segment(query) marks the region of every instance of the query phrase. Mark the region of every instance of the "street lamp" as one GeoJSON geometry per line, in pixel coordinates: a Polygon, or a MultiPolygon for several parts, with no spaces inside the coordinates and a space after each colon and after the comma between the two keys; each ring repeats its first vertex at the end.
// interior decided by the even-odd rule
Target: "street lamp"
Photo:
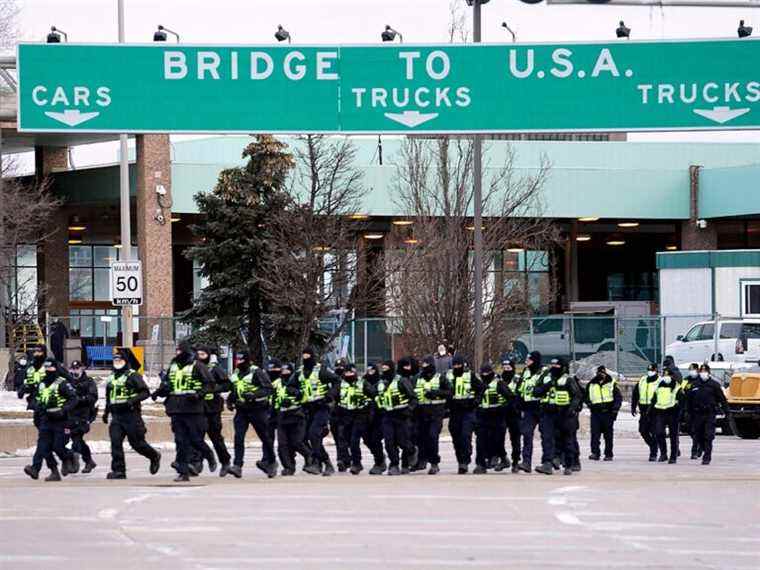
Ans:
{"type": "Polygon", "coordinates": [[[292,41],[290,33],[284,29],[282,25],[278,25],[277,30],[274,35],[278,42],[281,42],[287,40],[289,44],[292,41]]]}
{"type": "Polygon", "coordinates": [[[621,20],[617,29],[616,30],[616,34],[617,38],[621,39],[623,38],[630,39],[631,29],[625,26],[624,21],[621,20]]]}
{"type": "Polygon", "coordinates": [[[63,31],[59,29],[52,25],[50,33],[47,36],[46,43],[61,43],[61,36],[63,36],[65,42],[67,42],[68,38],[67,34],[63,31]]]}
{"type": "Polygon", "coordinates": [[[158,25],[157,30],[154,34],[153,39],[154,42],[167,42],[167,32],[175,36],[178,44],[180,41],[179,35],[175,32],[161,25],[158,25]]]}
{"type": "Polygon", "coordinates": [[[506,31],[510,33],[512,38],[512,42],[515,43],[516,41],[516,36],[515,32],[511,29],[507,23],[508,22],[502,22],[502,27],[506,29],[506,31]]]}
{"type": "Polygon", "coordinates": [[[744,20],[740,20],[739,25],[737,32],[739,38],[746,38],[751,36],[753,29],[751,26],[745,26],[744,20]]]}
{"type": "Polygon", "coordinates": [[[400,43],[403,43],[403,38],[402,34],[395,30],[390,25],[386,25],[385,30],[381,33],[381,37],[383,42],[391,42],[395,40],[398,35],[400,43]]]}

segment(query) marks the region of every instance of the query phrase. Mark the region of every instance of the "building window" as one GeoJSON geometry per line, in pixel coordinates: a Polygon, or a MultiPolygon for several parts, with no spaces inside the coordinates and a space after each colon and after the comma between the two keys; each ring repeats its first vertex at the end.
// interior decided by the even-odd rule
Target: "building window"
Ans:
{"type": "Polygon", "coordinates": [[[549,254],[545,251],[506,251],[502,252],[503,260],[503,293],[507,295],[518,291],[522,291],[529,306],[536,312],[544,312],[549,309],[550,295],[549,254]]]}
{"type": "Polygon", "coordinates": [[[754,280],[750,281],[741,281],[741,303],[742,317],[760,317],[760,280],[754,280]]]}
{"type": "Polygon", "coordinates": [[[11,252],[9,277],[7,285],[7,293],[10,307],[22,315],[36,315],[37,311],[38,289],[37,260],[36,245],[18,245],[14,256],[11,252]]]}
{"type": "Polygon", "coordinates": [[[78,245],[69,247],[69,278],[70,300],[74,302],[102,302],[110,300],[109,288],[110,266],[112,262],[118,260],[120,250],[113,246],[105,245],[78,245]]]}

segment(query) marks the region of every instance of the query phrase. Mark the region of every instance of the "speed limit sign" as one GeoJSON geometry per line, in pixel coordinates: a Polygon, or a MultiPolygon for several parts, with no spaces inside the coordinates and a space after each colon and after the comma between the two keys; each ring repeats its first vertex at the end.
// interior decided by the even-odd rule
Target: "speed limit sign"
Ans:
{"type": "Polygon", "coordinates": [[[125,261],[123,262],[113,262],[111,266],[111,293],[112,303],[114,306],[135,305],[142,305],[142,282],[141,261],[125,261]]]}

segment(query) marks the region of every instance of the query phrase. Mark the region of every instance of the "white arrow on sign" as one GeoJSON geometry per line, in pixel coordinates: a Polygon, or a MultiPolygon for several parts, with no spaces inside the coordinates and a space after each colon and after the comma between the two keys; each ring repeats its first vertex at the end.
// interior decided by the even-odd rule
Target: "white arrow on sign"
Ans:
{"type": "Polygon", "coordinates": [[[749,112],[750,108],[735,109],[725,106],[715,106],[712,110],[700,109],[694,109],[693,112],[697,114],[720,124],[723,124],[733,119],[743,115],[749,112]]]}
{"type": "Polygon", "coordinates": [[[45,115],[53,119],[69,126],[76,126],[96,117],[101,113],[97,112],[93,112],[83,113],[77,109],[68,109],[62,112],[45,112],[45,115]]]}
{"type": "Polygon", "coordinates": [[[438,113],[421,113],[418,111],[405,111],[402,113],[385,113],[385,117],[408,127],[413,128],[438,117],[438,113]]]}

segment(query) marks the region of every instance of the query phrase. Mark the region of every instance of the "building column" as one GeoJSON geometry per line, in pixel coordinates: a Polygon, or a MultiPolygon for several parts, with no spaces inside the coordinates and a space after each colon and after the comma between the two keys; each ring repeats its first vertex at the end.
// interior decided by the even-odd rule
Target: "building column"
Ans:
{"type": "Polygon", "coordinates": [[[160,338],[168,341],[167,335],[173,336],[173,328],[168,320],[173,316],[173,275],[171,213],[171,164],[169,135],[137,135],[136,142],[137,206],[136,210],[137,238],[139,255],[143,270],[143,304],[140,309],[140,316],[149,318],[140,318],[140,339],[145,340],[150,338],[155,325],[160,325],[160,338]]]}
{"type": "MultiPolygon", "coordinates": [[[[42,300],[40,307],[52,317],[67,317],[69,313],[69,284],[68,217],[62,205],[53,215],[52,219],[46,229],[48,235],[41,245],[41,261],[38,255],[38,278],[42,300]]],[[[66,171],[69,167],[67,147],[35,147],[35,177],[38,184],[42,184],[47,176],[55,172],[66,171]]]]}
{"type": "Polygon", "coordinates": [[[714,223],[709,223],[704,227],[700,227],[699,208],[698,198],[699,196],[699,178],[701,167],[694,165],[689,167],[690,181],[690,217],[688,221],[681,222],[681,250],[717,250],[717,229],[714,223]]]}

